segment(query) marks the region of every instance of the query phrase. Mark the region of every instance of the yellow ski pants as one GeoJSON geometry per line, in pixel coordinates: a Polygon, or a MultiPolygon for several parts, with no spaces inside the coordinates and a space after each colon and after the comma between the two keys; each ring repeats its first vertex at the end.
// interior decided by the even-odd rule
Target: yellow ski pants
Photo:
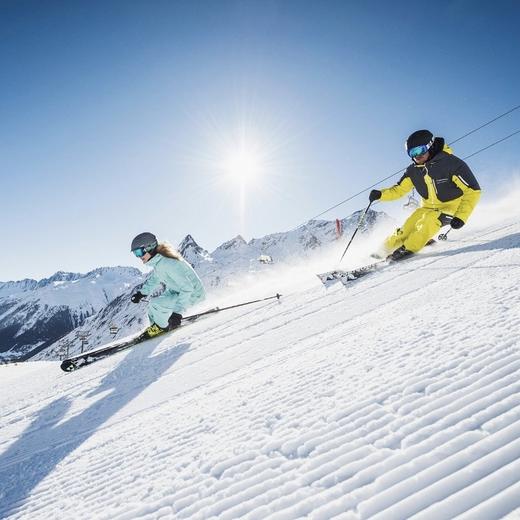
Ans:
{"type": "Polygon", "coordinates": [[[396,229],[394,233],[385,240],[385,247],[389,253],[404,245],[406,249],[414,253],[420,251],[433,236],[439,231],[442,226],[440,218],[442,213],[440,210],[427,208],[422,207],[415,210],[405,222],[402,227],[396,229]]]}

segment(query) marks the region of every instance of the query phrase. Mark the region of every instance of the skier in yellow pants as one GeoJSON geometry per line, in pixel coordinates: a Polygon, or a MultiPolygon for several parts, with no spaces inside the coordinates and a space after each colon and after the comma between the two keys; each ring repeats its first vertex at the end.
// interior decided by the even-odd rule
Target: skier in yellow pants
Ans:
{"type": "Polygon", "coordinates": [[[413,161],[397,184],[389,188],[380,190],[372,190],[369,197],[371,202],[376,200],[387,201],[395,200],[415,189],[422,198],[422,204],[384,243],[384,253],[390,260],[399,260],[420,251],[439,230],[443,226],[449,224],[455,229],[459,229],[465,224],[480,198],[480,186],[466,163],[454,155],[442,138],[433,136],[428,130],[419,130],[410,135],[406,142],[406,150],[413,161]]]}

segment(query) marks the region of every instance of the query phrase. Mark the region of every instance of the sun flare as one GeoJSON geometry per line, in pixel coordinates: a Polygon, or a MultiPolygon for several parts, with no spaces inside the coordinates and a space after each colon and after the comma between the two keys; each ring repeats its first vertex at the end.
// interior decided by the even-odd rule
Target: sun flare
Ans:
{"type": "Polygon", "coordinates": [[[234,180],[242,182],[248,181],[254,179],[258,174],[260,170],[260,161],[258,155],[250,149],[242,148],[228,154],[228,157],[224,165],[224,172],[234,180]]]}

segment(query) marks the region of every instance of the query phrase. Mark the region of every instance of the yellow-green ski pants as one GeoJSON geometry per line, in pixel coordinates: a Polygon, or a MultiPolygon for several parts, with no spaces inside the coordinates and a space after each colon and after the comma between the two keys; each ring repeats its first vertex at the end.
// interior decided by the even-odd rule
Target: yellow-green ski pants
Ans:
{"type": "Polygon", "coordinates": [[[388,252],[392,252],[403,245],[408,250],[414,253],[420,251],[433,236],[439,231],[442,226],[440,219],[441,211],[436,209],[422,208],[417,208],[405,222],[402,227],[396,229],[394,233],[385,240],[385,247],[388,252]]]}

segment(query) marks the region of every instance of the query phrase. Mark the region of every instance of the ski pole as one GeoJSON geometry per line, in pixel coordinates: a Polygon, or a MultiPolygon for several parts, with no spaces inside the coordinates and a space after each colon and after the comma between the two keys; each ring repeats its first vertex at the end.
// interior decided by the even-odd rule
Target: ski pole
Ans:
{"type": "Polygon", "coordinates": [[[278,301],[282,295],[278,293],[277,294],[269,297],[241,303],[228,306],[220,308],[221,307],[216,307],[203,312],[188,316],[182,318],[183,322],[184,320],[189,321],[194,320],[204,315],[210,314],[243,306],[265,301],[270,300],[276,298],[278,301]]]}
{"type": "Polygon", "coordinates": [[[354,238],[361,226],[368,211],[372,204],[372,201],[370,201],[367,207],[364,211],[355,230],[342,255],[340,259],[340,263],[341,262],[348,249],[354,238]]]}

